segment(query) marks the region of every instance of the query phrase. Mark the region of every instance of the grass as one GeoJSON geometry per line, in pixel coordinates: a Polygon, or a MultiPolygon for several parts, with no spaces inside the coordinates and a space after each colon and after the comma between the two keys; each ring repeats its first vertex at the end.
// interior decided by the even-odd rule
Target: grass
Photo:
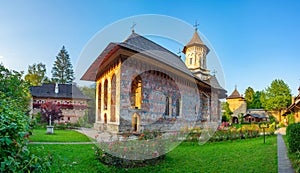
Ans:
{"type": "Polygon", "coordinates": [[[111,169],[110,169],[96,160],[95,159],[94,151],[91,148],[96,146],[93,144],[80,144],[72,145],[68,144],[62,145],[52,145],[30,144],[29,146],[30,150],[34,153],[35,153],[39,154],[39,150],[40,150],[51,153],[53,160],[53,164],[51,167],[51,172],[64,172],[68,173],[81,172],[91,172],[89,173],[98,172],[110,172],[111,169]]]}
{"type": "Polygon", "coordinates": [[[298,153],[293,153],[289,152],[289,148],[287,138],[284,134],[283,136],[282,136],[288,151],[288,156],[290,160],[292,163],[293,168],[297,171],[300,172],[300,153],[296,154],[298,153]]]}
{"type": "Polygon", "coordinates": [[[44,147],[44,151],[49,151],[53,156],[54,163],[51,172],[133,172],[277,172],[277,140],[276,136],[268,136],[266,139],[266,144],[263,144],[263,137],[252,139],[213,143],[207,143],[201,146],[197,144],[187,143],[183,143],[175,149],[167,154],[166,159],[157,165],[131,169],[121,169],[107,166],[102,164],[95,160],[94,152],[91,148],[96,145],[30,145],[31,150],[34,151],[38,148],[44,147]]]}
{"type": "Polygon", "coordinates": [[[35,142],[89,142],[92,140],[86,136],[85,135],[73,130],[54,130],[54,134],[46,134],[46,129],[42,128],[38,129],[34,129],[33,132],[34,133],[30,136],[29,140],[35,142]]]}

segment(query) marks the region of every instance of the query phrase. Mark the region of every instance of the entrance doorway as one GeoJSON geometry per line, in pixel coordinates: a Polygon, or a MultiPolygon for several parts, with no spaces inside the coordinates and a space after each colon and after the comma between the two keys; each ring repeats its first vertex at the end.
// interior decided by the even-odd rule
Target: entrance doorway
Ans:
{"type": "Polygon", "coordinates": [[[237,117],[233,117],[232,120],[233,125],[234,124],[238,124],[239,122],[238,123],[238,118],[237,117]]]}
{"type": "Polygon", "coordinates": [[[133,132],[137,132],[139,130],[140,116],[136,113],[134,113],[132,117],[132,126],[133,132]]]}
{"type": "Polygon", "coordinates": [[[105,112],[104,117],[104,123],[107,124],[107,114],[105,112]]]}

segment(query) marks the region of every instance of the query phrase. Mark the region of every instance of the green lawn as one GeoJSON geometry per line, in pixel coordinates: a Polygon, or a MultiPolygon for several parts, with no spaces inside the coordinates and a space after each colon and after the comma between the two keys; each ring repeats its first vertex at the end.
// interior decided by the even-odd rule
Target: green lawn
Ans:
{"type": "Polygon", "coordinates": [[[257,138],[253,139],[241,140],[230,142],[208,143],[204,145],[193,145],[189,143],[183,143],[175,149],[167,154],[166,159],[157,165],[131,169],[120,169],[106,166],[95,160],[94,153],[92,149],[93,145],[30,145],[31,150],[35,151],[37,148],[44,147],[44,151],[51,152],[55,161],[53,166],[51,172],[119,172],[194,172],[277,172],[277,149],[276,136],[268,136],[266,139],[266,144],[263,144],[263,138],[257,138]]]}
{"type": "Polygon", "coordinates": [[[46,134],[46,129],[35,129],[34,128],[33,133],[30,137],[29,140],[35,142],[89,142],[92,140],[85,136],[85,135],[73,130],[54,130],[54,134],[46,134]]]}

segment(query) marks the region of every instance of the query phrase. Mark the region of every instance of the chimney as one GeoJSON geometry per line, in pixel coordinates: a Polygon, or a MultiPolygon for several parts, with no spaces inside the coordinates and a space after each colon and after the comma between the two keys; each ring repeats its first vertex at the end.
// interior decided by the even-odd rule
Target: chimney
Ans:
{"type": "Polygon", "coordinates": [[[57,84],[56,82],[55,87],[55,93],[58,94],[59,92],[58,82],[57,84]]]}

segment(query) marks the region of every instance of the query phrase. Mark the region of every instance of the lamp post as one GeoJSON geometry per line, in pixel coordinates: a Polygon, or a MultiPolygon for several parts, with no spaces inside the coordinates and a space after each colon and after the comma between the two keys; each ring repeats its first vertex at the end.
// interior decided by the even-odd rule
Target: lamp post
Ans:
{"type": "Polygon", "coordinates": [[[260,128],[263,128],[264,142],[265,144],[265,128],[268,128],[269,126],[269,124],[259,124],[260,128]]]}

